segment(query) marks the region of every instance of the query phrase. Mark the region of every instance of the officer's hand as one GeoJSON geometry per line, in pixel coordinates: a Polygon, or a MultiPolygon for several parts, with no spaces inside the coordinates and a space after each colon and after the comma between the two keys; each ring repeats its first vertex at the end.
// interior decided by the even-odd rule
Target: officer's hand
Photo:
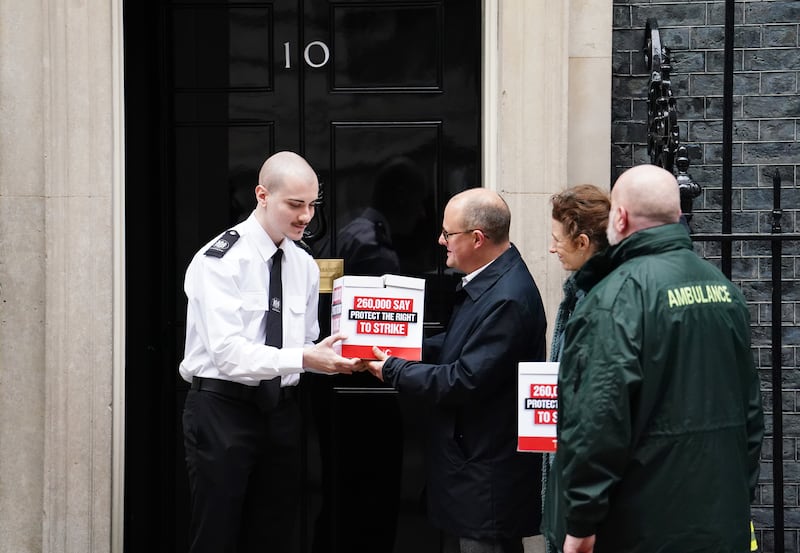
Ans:
{"type": "Polygon", "coordinates": [[[337,373],[350,374],[355,371],[363,370],[365,369],[363,361],[357,358],[345,358],[335,352],[333,348],[335,343],[347,338],[347,336],[341,333],[337,333],[326,338],[313,346],[304,349],[303,354],[303,366],[310,369],[331,374],[337,373]]]}

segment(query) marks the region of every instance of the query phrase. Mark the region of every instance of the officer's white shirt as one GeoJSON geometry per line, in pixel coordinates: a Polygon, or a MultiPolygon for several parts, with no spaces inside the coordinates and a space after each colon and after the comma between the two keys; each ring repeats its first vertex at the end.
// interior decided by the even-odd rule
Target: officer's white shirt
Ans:
{"type": "Polygon", "coordinates": [[[283,347],[279,349],[265,345],[266,312],[268,304],[269,270],[276,247],[252,214],[247,220],[232,228],[241,236],[221,258],[203,254],[217,239],[212,240],[196,253],[187,270],[184,285],[188,301],[186,328],[185,356],[178,369],[182,377],[190,382],[193,376],[223,379],[255,386],[260,380],[281,376],[282,386],[295,385],[302,370],[302,348],[313,344],[320,334],[317,314],[319,290],[319,269],[313,258],[287,238],[282,242],[283,326],[283,347]]]}

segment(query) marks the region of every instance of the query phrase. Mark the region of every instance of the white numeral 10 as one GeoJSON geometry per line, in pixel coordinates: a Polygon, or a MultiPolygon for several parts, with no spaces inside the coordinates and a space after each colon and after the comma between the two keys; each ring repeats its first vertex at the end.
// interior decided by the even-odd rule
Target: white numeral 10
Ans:
{"type": "MultiPolygon", "coordinates": [[[[313,68],[317,68],[322,67],[327,64],[330,58],[330,54],[328,46],[323,41],[312,41],[306,45],[303,54],[304,60],[307,65],[313,68]],[[312,47],[317,47],[321,49],[323,56],[320,62],[316,63],[311,60],[310,54],[312,47]]],[[[283,42],[284,48],[285,64],[284,66],[287,70],[291,68],[290,46],[290,42],[283,42]]]]}

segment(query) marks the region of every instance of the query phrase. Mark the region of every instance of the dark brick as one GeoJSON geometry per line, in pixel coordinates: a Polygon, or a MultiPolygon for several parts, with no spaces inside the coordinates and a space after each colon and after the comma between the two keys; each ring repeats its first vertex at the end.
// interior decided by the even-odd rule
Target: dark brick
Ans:
{"type": "Polygon", "coordinates": [[[800,95],[793,96],[775,96],[745,97],[743,103],[743,117],[749,118],[800,117],[800,95]]]}
{"type": "Polygon", "coordinates": [[[763,47],[790,47],[797,46],[798,42],[798,31],[796,25],[766,25],[763,30],[763,47]]]}
{"type": "MultiPolygon", "coordinates": [[[[768,258],[771,254],[771,247],[769,241],[763,240],[757,241],[747,241],[744,246],[743,251],[744,255],[753,256],[761,256],[768,258]]],[[[764,301],[771,300],[771,296],[764,301]]],[[[771,284],[768,281],[767,284],[771,284]]]]}
{"type": "MultiPolygon", "coordinates": [[[[690,123],[690,129],[687,139],[696,142],[704,142],[721,141],[723,134],[723,121],[696,121],[690,123]]],[[[751,141],[758,140],[758,134],[759,126],[757,121],[733,121],[733,141],[751,141]]]]}
{"type": "Polygon", "coordinates": [[[705,115],[705,100],[702,96],[694,95],[692,96],[683,96],[675,98],[676,108],[679,118],[683,120],[690,120],[703,119],[705,115]]]}
{"type": "Polygon", "coordinates": [[[745,17],[748,23],[752,24],[759,23],[782,23],[794,21],[800,21],[800,2],[794,1],[778,1],[774,2],[745,2],[745,17]]]}
{"type": "MultiPolygon", "coordinates": [[[[753,279],[758,278],[758,258],[740,258],[732,260],[732,278],[744,278],[753,279]]],[[[734,232],[741,232],[736,230],[734,225],[734,232]]]]}
{"type": "Polygon", "coordinates": [[[721,214],[716,212],[712,213],[704,212],[695,212],[695,213],[692,219],[692,230],[696,233],[717,233],[721,231],[721,214]]]}
{"type": "MultiPolygon", "coordinates": [[[[706,100],[706,117],[709,119],[721,119],[723,116],[723,98],[719,97],[708,97],[706,100]]],[[[743,100],[741,96],[733,96],[733,114],[734,118],[741,117],[743,100]]]]}
{"type": "MultiPolygon", "coordinates": [[[[771,281],[772,275],[772,257],[759,257],[758,268],[760,278],[771,281]]],[[[781,258],[781,278],[786,281],[794,279],[794,258],[781,258]]],[[[770,236],[769,227],[768,227],[762,231],[765,236],[770,236]]],[[[787,323],[792,321],[783,321],[787,323]]],[[[771,248],[771,242],[769,242],[771,248]]]]}
{"type": "Polygon", "coordinates": [[[612,33],[612,49],[617,52],[628,51],[641,52],[644,42],[644,24],[641,28],[637,28],[630,30],[617,30],[612,33]]]}
{"type": "Polygon", "coordinates": [[[689,46],[689,28],[670,28],[664,29],[660,32],[662,47],[668,47],[674,56],[677,51],[686,50],[689,46]]]}
{"type": "Polygon", "coordinates": [[[711,74],[707,73],[701,73],[690,76],[690,90],[692,95],[721,95],[723,87],[723,75],[720,73],[715,73],[711,74]]]}
{"type": "Polygon", "coordinates": [[[786,507],[795,508],[798,506],[798,487],[795,483],[791,485],[784,485],[783,490],[783,494],[784,504],[786,507]]]}
{"type": "Polygon", "coordinates": [[[673,73],[670,78],[670,87],[674,98],[680,98],[689,95],[689,74],[673,73]]]}
{"type": "Polygon", "coordinates": [[[740,165],[732,167],[732,180],[735,187],[739,187],[758,186],[758,174],[757,167],[753,165],[740,165]]]}
{"type": "Polygon", "coordinates": [[[631,52],[631,75],[646,75],[649,77],[650,70],[641,51],[637,52],[631,52]]]}
{"type": "Polygon", "coordinates": [[[629,76],[631,73],[631,55],[636,55],[629,52],[614,52],[612,55],[612,74],[615,75],[629,76]]]}
{"type": "Polygon", "coordinates": [[[767,49],[745,50],[743,54],[743,67],[745,70],[768,71],[773,70],[780,71],[784,71],[788,69],[800,69],[800,49],[796,48],[785,48],[781,49],[767,49]]]}
{"type": "MultiPolygon", "coordinates": [[[[722,176],[722,171],[720,166],[714,166],[702,165],[699,163],[693,163],[690,170],[694,179],[699,183],[700,183],[704,190],[708,190],[711,187],[720,187],[722,176]]],[[[702,148],[698,148],[702,152],[702,148]]]]}
{"type": "Polygon", "coordinates": [[[769,283],[761,282],[744,282],[742,285],[742,291],[748,301],[767,301],[771,299],[771,293],[769,283]]]}
{"type": "Polygon", "coordinates": [[[790,164],[785,165],[761,165],[759,168],[759,186],[770,187],[774,187],[775,184],[774,179],[777,173],[779,180],[779,185],[784,191],[794,185],[794,174],[795,166],[790,164]]]}
{"type": "Polygon", "coordinates": [[[797,74],[793,72],[776,72],[774,73],[762,73],[761,93],[766,94],[780,94],[793,93],[797,92],[797,74]]]}
{"type": "Polygon", "coordinates": [[[796,142],[778,142],[774,143],[755,143],[743,145],[743,151],[741,159],[748,163],[780,163],[800,159],[800,143],[796,142]]]}
{"type": "MultiPolygon", "coordinates": [[[[693,28],[691,36],[691,49],[703,49],[720,50],[724,49],[725,43],[725,26],[701,27],[693,28]]],[[[761,27],[757,26],[737,26],[734,30],[734,48],[758,48],[761,44],[761,27]]]]}
{"type": "Polygon", "coordinates": [[[633,163],[637,165],[651,162],[646,146],[642,145],[635,145],[633,152],[633,163]]]}
{"type": "Polygon", "coordinates": [[[760,89],[760,73],[752,72],[748,73],[739,73],[734,75],[734,88],[733,93],[736,95],[754,95],[759,93],[760,89]]]}
{"type": "Polygon", "coordinates": [[[693,28],[691,32],[690,44],[692,49],[722,49],[724,46],[725,26],[707,26],[701,27],[693,28]]]}
{"type": "Polygon", "coordinates": [[[794,140],[795,136],[795,122],[791,120],[779,119],[775,120],[761,120],[760,125],[759,140],[766,141],[785,141],[794,140]]]}
{"type": "Polygon", "coordinates": [[[616,142],[645,142],[647,138],[646,130],[646,126],[640,123],[616,122],[612,124],[612,140],[616,142]]]}
{"type": "MultiPolygon", "coordinates": [[[[706,52],[706,72],[720,72],[724,71],[724,50],[715,50],[706,52]]],[[[744,67],[744,55],[742,50],[734,50],[733,55],[733,71],[741,71],[744,67]]]]}
{"type": "MultiPolygon", "coordinates": [[[[795,358],[793,354],[793,348],[782,348],[781,355],[781,386],[783,390],[796,389],[800,384],[798,381],[798,375],[800,371],[794,370],[795,364],[795,358]]],[[[769,347],[763,348],[764,362],[762,366],[767,367],[759,370],[759,377],[762,382],[762,388],[765,384],[772,390],[772,368],[771,351],[772,343],[770,330],[767,326],[764,333],[759,329],[753,332],[753,337],[759,336],[763,343],[769,347]]]]}
{"type": "Polygon", "coordinates": [[[612,103],[611,107],[612,113],[612,121],[624,121],[632,119],[632,100],[628,98],[620,99],[616,99],[612,98],[612,103]]]}
{"type": "Polygon", "coordinates": [[[702,73],[692,75],[690,76],[690,92],[694,95],[719,95],[723,85],[723,75],[719,73],[711,74],[702,73]]]}
{"type": "MultiPolygon", "coordinates": [[[[761,212],[759,214],[759,225],[758,232],[767,235],[771,235],[773,227],[773,219],[772,210],[761,212]]],[[[791,274],[787,273],[791,278],[795,278],[794,270],[792,270],[791,274]]],[[[786,244],[784,241],[784,245],[786,244]]]]}
{"type": "Polygon", "coordinates": [[[621,97],[646,98],[648,89],[649,77],[630,77],[626,78],[612,77],[612,97],[620,98],[621,97]]]}
{"type": "Polygon", "coordinates": [[[673,55],[673,60],[672,64],[675,72],[686,73],[705,71],[706,61],[706,54],[702,51],[684,51],[682,52],[678,52],[673,55]]]}
{"type": "Polygon", "coordinates": [[[757,48],[761,47],[762,37],[762,28],[759,26],[737,26],[734,31],[734,48],[757,48]]]}
{"type": "Polygon", "coordinates": [[[732,137],[734,141],[755,141],[759,139],[759,125],[757,121],[749,121],[735,120],[733,122],[732,137]]]}
{"type": "MultiPolygon", "coordinates": [[[[708,2],[708,25],[724,25],[726,18],[725,12],[726,2],[722,1],[718,2],[708,2]]],[[[744,20],[744,9],[742,3],[735,3],[734,8],[734,25],[741,25],[744,20]]]]}
{"type": "MultiPolygon", "coordinates": [[[[706,163],[723,163],[723,148],[722,144],[713,143],[705,144],[704,158],[706,163]]],[[[738,144],[734,143],[731,148],[732,158],[732,163],[737,164],[742,162],[742,144],[738,144]]]]}
{"type": "MultiPolygon", "coordinates": [[[[782,327],[782,342],[784,346],[796,346],[800,345],[800,327],[782,327]]],[[[794,435],[798,435],[797,433],[794,435]]]]}
{"type": "Polygon", "coordinates": [[[749,210],[763,210],[772,209],[773,196],[772,195],[772,190],[764,188],[749,188],[743,190],[743,203],[749,210]]]}
{"type": "Polygon", "coordinates": [[[646,99],[632,99],[632,108],[633,110],[631,119],[633,120],[646,122],[647,120],[648,104],[646,99]]]}
{"type": "Polygon", "coordinates": [[[634,5],[632,8],[632,25],[644,28],[648,18],[654,18],[658,21],[659,27],[663,35],[663,30],[669,27],[680,26],[694,26],[706,24],[706,15],[705,2],[701,3],[671,4],[643,5],[634,5]]]}
{"type": "MultiPolygon", "coordinates": [[[[722,73],[702,73],[691,76],[692,87],[690,92],[695,95],[704,95],[717,96],[722,95],[724,83],[722,73]]],[[[738,73],[734,75],[734,94],[741,95],[758,94],[760,87],[760,73],[738,73]]]]}
{"type": "Polygon", "coordinates": [[[686,146],[688,155],[690,162],[690,166],[688,172],[691,176],[694,172],[694,169],[702,163],[702,158],[703,154],[702,149],[699,145],[684,141],[684,145],[686,146]]]}
{"type": "Polygon", "coordinates": [[[626,168],[633,166],[631,152],[631,145],[613,144],[611,152],[611,158],[612,166],[623,166],[626,168]]]}
{"type": "MultiPolygon", "coordinates": [[[[784,523],[786,528],[790,529],[800,527],[800,509],[794,508],[784,508],[784,523]]],[[[784,482],[788,481],[794,471],[794,464],[784,467],[784,482]]],[[[789,553],[788,547],[785,553],[789,553]]]]}
{"type": "Polygon", "coordinates": [[[612,19],[612,24],[614,29],[625,28],[631,28],[631,8],[628,6],[618,6],[613,6],[612,19]]]}
{"type": "MultiPolygon", "coordinates": [[[[795,306],[790,303],[782,303],[780,311],[781,321],[784,324],[793,324],[795,320],[795,306]]],[[[758,319],[765,322],[767,324],[771,324],[772,318],[772,306],[771,302],[766,304],[759,304],[758,309],[758,319]]],[[[766,263],[771,260],[760,260],[766,263]]]]}
{"type": "MultiPolygon", "coordinates": [[[[748,233],[757,231],[758,219],[758,214],[755,212],[734,212],[732,215],[731,227],[732,225],[732,232],[737,233],[748,233]]],[[[752,277],[758,277],[757,272],[752,277]]],[[[742,275],[740,278],[744,278],[742,275]]]]}
{"type": "Polygon", "coordinates": [[[689,133],[687,136],[687,140],[691,140],[697,142],[718,141],[722,140],[722,121],[697,121],[691,123],[689,127],[689,133]]]}

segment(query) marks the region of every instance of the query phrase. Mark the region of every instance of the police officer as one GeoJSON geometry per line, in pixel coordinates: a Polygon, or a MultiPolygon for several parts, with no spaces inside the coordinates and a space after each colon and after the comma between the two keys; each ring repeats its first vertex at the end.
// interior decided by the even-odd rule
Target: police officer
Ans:
{"type": "Polygon", "coordinates": [[[185,276],[185,290],[188,300],[185,355],[178,371],[190,385],[183,413],[184,440],[191,497],[190,552],[292,552],[299,495],[301,426],[300,411],[293,392],[302,372],[309,370],[327,373],[349,373],[362,367],[360,360],[342,358],[332,346],[345,337],[337,333],[314,345],[319,333],[318,317],[319,269],[311,257],[296,244],[314,214],[319,182],[310,165],[299,155],[286,151],[273,154],[262,166],[255,192],[257,205],[250,217],[207,244],[193,257],[185,276]]]}

